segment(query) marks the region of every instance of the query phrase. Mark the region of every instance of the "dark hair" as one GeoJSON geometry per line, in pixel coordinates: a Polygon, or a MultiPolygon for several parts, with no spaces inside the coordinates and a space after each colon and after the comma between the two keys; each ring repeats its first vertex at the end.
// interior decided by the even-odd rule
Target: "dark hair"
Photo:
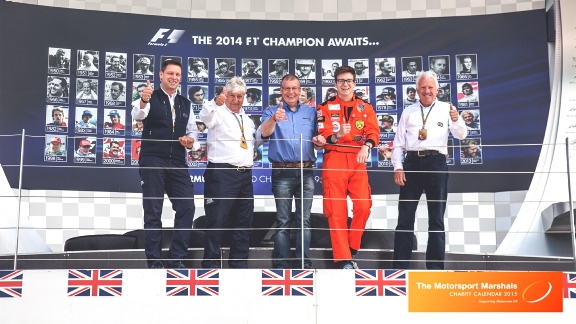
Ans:
{"type": "Polygon", "coordinates": [[[269,105],[276,105],[276,99],[281,98],[282,98],[282,95],[280,94],[271,94],[269,97],[269,105]]]}
{"type": "Polygon", "coordinates": [[[68,83],[66,79],[67,78],[59,77],[53,77],[53,79],[51,80],[57,79],[61,81],[62,90],[63,94],[64,97],[68,97],[68,83]]]}
{"type": "Polygon", "coordinates": [[[246,95],[247,97],[251,97],[257,101],[255,102],[260,102],[261,100],[261,92],[259,89],[253,88],[249,88],[248,90],[247,88],[246,95]]]}
{"type": "Polygon", "coordinates": [[[415,58],[411,58],[409,59],[408,59],[404,62],[406,63],[405,67],[408,68],[409,64],[413,62],[416,64],[417,68],[419,67],[418,60],[415,58]]]}
{"type": "Polygon", "coordinates": [[[161,70],[163,73],[166,69],[168,65],[174,65],[179,66],[182,71],[182,64],[178,61],[170,59],[167,59],[162,63],[161,70]]]}
{"type": "Polygon", "coordinates": [[[334,78],[337,79],[340,74],[346,73],[350,73],[353,75],[353,79],[356,80],[356,73],[354,69],[352,67],[348,66],[342,66],[338,68],[337,68],[334,73],[334,78]]]}
{"type": "Polygon", "coordinates": [[[124,85],[122,83],[118,82],[114,81],[116,82],[112,82],[111,87],[116,85],[119,86],[120,91],[124,91],[124,85]]]}
{"type": "Polygon", "coordinates": [[[306,92],[306,97],[309,98],[313,98],[314,93],[313,92],[312,88],[308,87],[304,87],[306,88],[302,88],[302,91],[306,92]]]}
{"type": "Polygon", "coordinates": [[[117,143],[120,148],[120,145],[118,141],[112,140],[109,144],[110,149],[115,142],[116,145],[117,143]]]}
{"type": "Polygon", "coordinates": [[[462,148],[464,149],[470,146],[471,145],[478,145],[477,141],[474,139],[465,139],[461,141],[462,148]]]}
{"type": "Polygon", "coordinates": [[[193,86],[189,88],[188,93],[189,98],[192,98],[195,93],[200,91],[201,90],[205,95],[204,90],[201,86],[193,86]]]}
{"type": "Polygon", "coordinates": [[[324,101],[326,101],[330,98],[330,94],[335,93],[337,93],[337,90],[335,88],[331,87],[327,89],[326,92],[325,96],[324,101]]]}

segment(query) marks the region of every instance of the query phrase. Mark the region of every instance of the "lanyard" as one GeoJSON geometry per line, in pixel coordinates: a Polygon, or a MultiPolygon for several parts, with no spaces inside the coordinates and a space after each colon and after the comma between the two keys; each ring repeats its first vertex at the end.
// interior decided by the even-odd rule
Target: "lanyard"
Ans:
{"type": "Polygon", "coordinates": [[[242,115],[240,115],[240,119],[239,120],[235,113],[231,112],[237,121],[241,131],[242,135],[242,137],[246,137],[244,135],[244,131],[242,115]]]}
{"type": "Polygon", "coordinates": [[[241,114],[239,120],[235,113],[231,112],[237,121],[241,131],[242,135],[240,139],[240,147],[244,149],[247,149],[248,147],[246,139],[244,134],[243,119],[241,114]]]}
{"type": "Polygon", "coordinates": [[[435,104],[435,101],[430,108],[427,114],[426,113],[426,117],[424,117],[423,106],[420,104],[421,111],[422,121],[423,122],[422,129],[425,129],[426,122],[431,111],[435,104]]]}

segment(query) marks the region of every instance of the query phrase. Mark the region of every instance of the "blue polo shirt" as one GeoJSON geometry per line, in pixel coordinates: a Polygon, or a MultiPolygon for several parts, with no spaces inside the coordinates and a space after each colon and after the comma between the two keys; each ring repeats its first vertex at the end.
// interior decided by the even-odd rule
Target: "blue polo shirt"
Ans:
{"type": "MultiPolygon", "coordinates": [[[[316,161],[314,146],[311,139],[318,134],[317,123],[317,115],[315,107],[299,104],[296,111],[292,111],[284,101],[286,120],[276,122],[274,132],[268,137],[261,137],[265,140],[269,141],[268,158],[271,162],[300,162],[300,151],[300,134],[302,134],[303,144],[302,155],[302,161],[316,161]]],[[[278,105],[264,110],[262,116],[262,123],[273,117],[278,108],[278,105]]]]}

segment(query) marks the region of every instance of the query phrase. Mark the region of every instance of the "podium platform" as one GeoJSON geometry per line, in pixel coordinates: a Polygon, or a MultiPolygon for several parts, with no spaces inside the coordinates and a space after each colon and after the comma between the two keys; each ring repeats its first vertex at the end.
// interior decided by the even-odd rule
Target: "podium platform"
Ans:
{"type": "MultiPolygon", "coordinates": [[[[435,271],[372,269],[346,270],[334,269],[294,270],[251,269],[101,269],[73,268],[67,269],[19,270],[0,270],[0,303],[2,323],[152,323],[170,321],[201,323],[365,323],[397,321],[409,322],[473,323],[538,322],[572,323],[576,315],[576,273],[549,271],[435,271]]],[[[79,263],[69,254],[70,266],[88,265],[79,263]]],[[[100,261],[102,265],[115,265],[100,261]]]]}

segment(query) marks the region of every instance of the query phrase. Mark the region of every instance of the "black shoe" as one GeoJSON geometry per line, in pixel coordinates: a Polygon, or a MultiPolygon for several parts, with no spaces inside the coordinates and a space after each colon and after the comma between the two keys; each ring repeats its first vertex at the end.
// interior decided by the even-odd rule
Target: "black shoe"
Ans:
{"type": "Polygon", "coordinates": [[[190,268],[186,266],[182,261],[180,261],[173,263],[173,264],[171,268],[176,269],[186,269],[190,268]]]}
{"type": "Polygon", "coordinates": [[[309,264],[305,263],[303,268],[301,264],[298,264],[296,268],[293,269],[307,269],[305,270],[313,269],[312,264],[309,264]]]}
{"type": "Polygon", "coordinates": [[[160,261],[156,261],[152,263],[149,267],[151,269],[163,269],[164,267],[162,262],[160,261]]]}
{"type": "Polygon", "coordinates": [[[355,269],[354,264],[352,261],[343,261],[341,262],[340,263],[340,268],[343,269],[355,269]]]}
{"type": "Polygon", "coordinates": [[[203,261],[201,264],[202,269],[219,269],[221,268],[220,263],[213,262],[207,261],[203,261]]]}

